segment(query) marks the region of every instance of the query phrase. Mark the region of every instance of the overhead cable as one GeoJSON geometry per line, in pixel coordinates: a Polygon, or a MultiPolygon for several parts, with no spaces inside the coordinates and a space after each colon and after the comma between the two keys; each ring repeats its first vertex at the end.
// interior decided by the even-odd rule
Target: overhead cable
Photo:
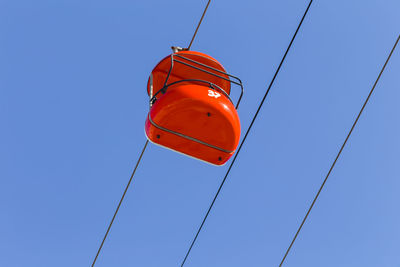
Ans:
{"type": "Polygon", "coordinates": [[[229,174],[231,169],[234,164],[237,157],[251,129],[265,100],[277,76],[286,57],[305,18],[313,1],[314,0],[310,0],[310,1],[302,17],[292,38],[283,56],[269,85],[264,96],[261,101],[255,114],[244,136],[234,157],[220,185],[206,213],[206,214],[201,223],[194,238],[191,243],[181,264],[181,267],[184,266],[185,263],[198,237],[198,236],[202,229],[204,224],[207,219],[210,212],[229,174]]]}
{"type": "MultiPolygon", "coordinates": [[[[141,153],[137,162],[130,178],[127,184],[120,200],[112,218],[107,229],[105,234],[94,259],[91,266],[93,267],[95,264],[103,246],[106,239],[114,221],[121,205],[132,181],[134,175],[144,153],[149,142],[147,139],[141,153]]],[[[187,50],[190,50],[190,48],[196,36],[198,30],[201,24],[209,5],[211,1],[212,0],[209,0],[204,10],[200,20],[195,31],[188,47],[187,50]]]]}
{"type": "Polygon", "coordinates": [[[187,50],[191,50],[190,49],[195,38],[197,34],[199,28],[206,13],[208,8],[211,1],[212,0],[208,0],[208,2],[204,10],[200,20],[197,26],[192,38],[188,47],[187,50]]]}
{"type": "Polygon", "coordinates": [[[345,146],[359,119],[373,92],[386,66],[390,59],[392,54],[396,47],[400,39],[400,35],[399,35],[385,62],[382,68],[365,101],[354,122],[343,143],[326,176],[321,185],[310,206],[308,210],[296,232],[280,263],[279,266],[280,267],[282,266],[296,239],[308,217],[321,192],[333,169],[345,146]]]}
{"type": "Polygon", "coordinates": [[[145,144],[138,159],[134,169],[127,184],[120,200],[112,218],[107,229],[102,241],[99,247],[95,257],[93,261],[91,266],[93,267],[95,264],[98,257],[100,253],[104,243],[112,226],[113,223],[116,216],[123,201],[129,187],[132,181],[134,175],[138,167],[144,153],[149,142],[150,141],[146,140],[145,144]]]}

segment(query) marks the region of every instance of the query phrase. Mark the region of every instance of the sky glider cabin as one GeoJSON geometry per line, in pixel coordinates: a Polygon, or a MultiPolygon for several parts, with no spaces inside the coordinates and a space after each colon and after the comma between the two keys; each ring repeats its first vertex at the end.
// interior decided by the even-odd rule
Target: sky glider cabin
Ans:
{"type": "Polygon", "coordinates": [[[145,132],[148,139],[156,144],[215,165],[223,165],[234,153],[238,145],[240,137],[240,122],[237,111],[243,92],[243,87],[240,79],[227,73],[223,66],[213,58],[203,53],[174,48],[174,53],[166,57],[157,64],[150,75],[147,85],[147,89],[150,99],[150,108],[145,125],[145,132]],[[241,90],[236,106],[230,97],[231,83],[239,86],[241,90]]]}

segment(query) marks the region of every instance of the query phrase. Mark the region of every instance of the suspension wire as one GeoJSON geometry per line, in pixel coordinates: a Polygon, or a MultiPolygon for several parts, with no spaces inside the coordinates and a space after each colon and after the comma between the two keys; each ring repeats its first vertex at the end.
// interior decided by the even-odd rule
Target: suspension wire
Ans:
{"type": "MultiPolygon", "coordinates": [[[[94,259],[92,263],[91,267],[94,267],[95,264],[103,246],[106,239],[118,212],[121,205],[123,201],[129,187],[132,181],[134,175],[138,167],[144,153],[149,142],[147,139],[144,146],[136,164],[135,167],[127,184],[121,198],[107,229],[103,239],[101,243],[94,259]]],[[[201,24],[209,5],[211,1],[212,0],[209,0],[204,10],[193,36],[187,49],[188,50],[190,50],[190,48],[197,34],[197,32],[201,24]]]]}
{"type": "Polygon", "coordinates": [[[247,130],[231,163],[217,191],[199,228],[186,254],[182,263],[181,262],[181,267],[183,267],[191,251],[204,224],[207,219],[210,212],[229,174],[231,169],[234,164],[237,157],[251,129],[265,100],[277,76],[286,57],[303,22],[308,12],[313,0],[310,1],[305,11],[289,44],[271,81],[262,100],[259,105],[257,110],[247,130]]]}
{"type": "Polygon", "coordinates": [[[204,10],[200,20],[195,31],[188,47],[187,50],[190,50],[192,44],[197,34],[199,28],[205,15],[209,5],[211,1],[212,0],[208,0],[208,2],[204,10]]]}
{"type": "Polygon", "coordinates": [[[91,266],[93,267],[95,264],[98,257],[100,253],[104,243],[112,226],[113,223],[116,216],[123,201],[129,187],[132,181],[134,175],[138,167],[144,153],[149,142],[147,139],[143,148],[135,166],[128,182],[123,193],[118,205],[110,222],[106,232],[94,259],[91,266]]]}
{"type": "Polygon", "coordinates": [[[368,96],[365,101],[354,122],[347,136],[330,168],[311,204],[298,229],[284,255],[279,265],[281,267],[283,264],[295,241],[304,224],[308,217],[323,188],[331,173],[347,142],[361,115],[371,96],[390,58],[398,43],[400,38],[400,35],[399,35],[383,66],[377,78],[370,91],[368,96]]]}

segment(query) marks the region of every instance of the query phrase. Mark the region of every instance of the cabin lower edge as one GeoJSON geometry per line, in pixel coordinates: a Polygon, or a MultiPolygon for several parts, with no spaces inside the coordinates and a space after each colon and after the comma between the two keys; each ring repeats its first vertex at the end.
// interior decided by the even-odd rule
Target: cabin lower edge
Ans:
{"type": "Polygon", "coordinates": [[[155,144],[191,157],[205,162],[214,165],[220,166],[225,164],[230,158],[234,153],[234,151],[230,152],[223,151],[192,140],[186,138],[168,131],[158,128],[151,123],[147,117],[145,127],[145,133],[148,140],[155,144]]]}

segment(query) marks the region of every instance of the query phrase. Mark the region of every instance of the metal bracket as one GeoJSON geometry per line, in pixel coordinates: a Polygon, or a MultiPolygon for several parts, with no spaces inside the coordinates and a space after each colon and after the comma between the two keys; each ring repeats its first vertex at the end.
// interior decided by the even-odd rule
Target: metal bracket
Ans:
{"type": "Polygon", "coordinates": [[[171,48],[173,52],[173,53],[177,53],[181,51],[188,51],[188,48],[182,48],[178,46],[171,46],[171,48]]]}

